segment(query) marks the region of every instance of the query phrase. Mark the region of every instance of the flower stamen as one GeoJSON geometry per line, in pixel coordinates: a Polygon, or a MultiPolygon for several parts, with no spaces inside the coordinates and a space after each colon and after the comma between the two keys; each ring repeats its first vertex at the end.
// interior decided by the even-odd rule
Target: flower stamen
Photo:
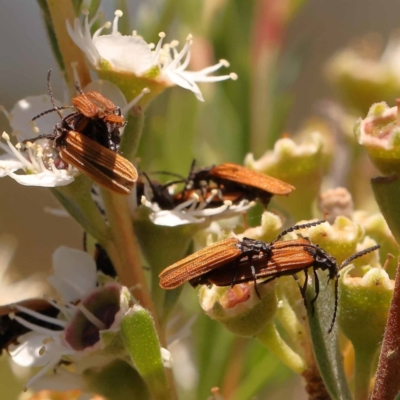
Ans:
{"type": "Polygon", "coordinates": [[[100,330],[103,330],[107,328],[107,326],[99,319],[92,313],[81,303],[80,303],[76,306],[88,320],[100,330]]]}

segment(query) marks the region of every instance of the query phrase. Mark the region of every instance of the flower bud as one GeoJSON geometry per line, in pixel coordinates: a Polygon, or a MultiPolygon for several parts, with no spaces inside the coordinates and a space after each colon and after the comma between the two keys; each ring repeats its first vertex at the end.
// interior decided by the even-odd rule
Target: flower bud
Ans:
{"type": "Polygon", "coordinates": [[[361,225],[365,230],[366,235],[374,239],[381,246],[379,252],[381,260],[384,260],[388,254],[392,254],[394,258],[388,260],[385,268],[391,278],[394,278],[397,267],[397,262],[396,260],[399,254],[398,246],[388,226],[386,221],[381,213],[378,213],[370,215],[363,211],[358,211],[353,214],[353,220],[361,225]]]}
{"type": "Polygon", "coordinates": [[[357,47],[347,48],[334,55],[328,63],[326,70],[326,74],[328,79],[341,96],[342,101],[357,111],[365,113],[369,106],[375,102],[380,100],[384,100],[388,101],[398,95],[400,88],[400,82],[398,72],[398,54],[399,38],[392,37],[382,55],[383,56],[379,57],[380,47],[376,37],[369,36],[360,42],[357,47]]]}
{"type": "Polygon", "coordinates": [[[364,146],[368,153],[372,161],[382,174],[387,175],[394,173],[400,173],[400,131],[398,111],[398,106],[390,108],[385,102],[381,102],[372,105],[369,110],[367,117],[364,119],[359,119],[355,127],[355,134],[360,145],[364,146]]]}
{"type": "Polygon", "coordinates": [[[318,203],[318,207],[323,214],[326,215],[326,219],[329,223],[333,223],[338,216],[344,216],[350,218],[353,211],[353,201],[351,195],[347,189],[342,187],[337,187],[339,188],[332,189],[320,194],[318,203]]]}
{"type": "Polygon", "coordinates": [[[246,337],[254,336],[261,332],[268,322],[271,322],[275,314],[277,306],[277,302],[275,292],[275,282],[271,282],[266,285],[258,284],[257,289],[261,298],[258,297],[254,287],[254,283],[245,283],[232,286],[234,287],[201,286],[199,294],[200,305],[209,317],[222,323],[228,329],[235,334],[246,337]]]}
{"type": "Polygon", "coordinates": [[[245,230],[242,234],[238,235],[240,238],[245,237],[251,238],[257,240],[261,240],[266,242],[270,242],[276,238],[278,234],[282,231],[283,224],[281,218],[277,215],[267,211],[262,214],[261,225],[256,227],[252,227],[245,230]]]}
{"type": "Polygon", "coordinates": [[[277,141],[273,150],[267,151],[259,160],[255,160],[253,154],[247,154],[245,161],[245,165],[256,170],[280,179],[293,185],[296,187],[296,195],[285,198],[273,199],[279,204],[286,208],[294,215],[296,219],[304,218],[305,214],[311,216],[311,207],[319,191],[322,178],[323,168],[323,147],[324,143],[323,138],[320,133],[314,132],[306,137],[301,144],[296,144],[292,139],[284,138],[277,141]]]}
{"type": "Polygon", "coordinates": [[[347,258],[356,252],[357,244],[364,235],[364,231],[360,225],[343,216],[339,216],[335,220],[334,224],[331,225],[327,223],[322,224],[312,227],[307,230],[306,236],[308,236],[312,242],[319,245],[327,252],[333,255],[336,259],[338,264],[342,262],[347,258]]]}
{"type": "Polygon", "coordinates": [[[340,327],[345,335],[350,339],[355,347],[375,352],[382,340],[390,303],[393,294],[394,282],[389,277],[385,270],[380,267],[370,268],[368,272],[362,277],[356,277],[350,276],[351,266],[345,268],[341,275],[339,282],[340,293],[339,300],[339,312],[338,319],[340,327]]]}

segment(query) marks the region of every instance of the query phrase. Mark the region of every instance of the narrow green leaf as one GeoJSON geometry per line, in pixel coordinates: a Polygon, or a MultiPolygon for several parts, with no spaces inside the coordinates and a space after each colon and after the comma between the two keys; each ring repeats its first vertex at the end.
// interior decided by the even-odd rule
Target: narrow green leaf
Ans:
{"type": "Polygon", "coordinates": [[[400,197],[400,181],[397,175],[394,175],[389,177],[379,177],[371,180],[371,185],[374,192],[375,198],[384,217],[390,229],[398,244],[400,243],[400,209],[398,201],[400,197]]]}
{"type": "Polygon", "coordinates": [[[157,334],[152,317],[147,310],[138,305],[134,305],[126,314],[122,320],[121,331],[126,348],[138,371],[147,384],[150,391],[154,399],[161,400],[172,399],[171,395],[167,382],[161,354],[161,349],[157,334]]]}
{"type": "Polygon", "coordinates": [[[307,309],[309,328],[315,356],[321,376],[330,395],[335,400],[351,400],[351,394],[346,379],[337,334],[337,322],[330,334],[328,331],[332,320],[334,309],[334,297],[332,287],[326,283],[327,279],[326,273],[318,273],[320,284],[320,290],[318,298],[315,304],[315,313],[312,315],[311,301],[315,296],[314,288],[309,285],[306,295],[307,301],[309,305],[307,309]]]}
{"type": "Polygon", "coordinates": [[[75,178],[75,181],[68,185],[50,189],[52,193],[60,202],[67,211],[83,228],[87,232],[97,239],[99,243],[103,245],[107,243],[108,239],[108,228],[103,217],[91,197],[90,192],[93,182],[83,175],[80,175],[75,178]]]}

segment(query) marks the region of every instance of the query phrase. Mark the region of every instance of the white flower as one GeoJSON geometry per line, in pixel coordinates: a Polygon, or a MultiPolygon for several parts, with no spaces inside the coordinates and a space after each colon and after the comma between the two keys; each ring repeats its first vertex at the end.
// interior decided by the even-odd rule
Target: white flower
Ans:
{"type": "MultiPolygon", "coordinates": [[[[14,145],[11,141],[10,135],[4,132],[2,136],[5,142],[0,140],[0,148],[6,151],[0,157],[0,177],[9,176],[22,185],[48,187],[65,186],[74,181],[74,177],[79,174],[78,170],[70,165],[65,169],[59,169],[55,166],[59,160],[58,150],[53,149],[53,139],[41,139],[32,143],[27,143],[25,149],[18,143],[14,145]]],[[[42,95],[38,96],[30,96],[17,102],[9,114],[2,106],[0,109],[7,117],[13,130],[11,136],[16,138],[20,142],[33,138],[40,134],[52,134],[56,125],[60,121],[60,117],[56,112],[48,113],[32,122],[32,118],[47,110],[54,109],[49,96],[42,95]]],[[[98,80],[92,82],[84,88],[84,92],[91,90],[98,91],[119,105],[123,114],[128,112],[130,108],[140,100],[144,94],[148,93],[148,89],[143,89],[141,93],[128,104],[120,89],[110,82],[98,80]]],[[[62,105],[60,101],[55,101],[56,106],[62,105]]]]}
{"type": "Polygon", "coordinates": [[[209,76],[222,67],[228,67],[229,63],[224,59],[214,65],[197,72],[186,71],[190,61],[190,49],[192,45],[192,36],[188,37],[185,45],[179,53],[176,49],[177,40],[163,46],[164,33],[159,34],[160,39],[156,46],[147,43],[134,32],[132,36],[122,36],[118,31],[118,20],[124,14],[118,9],[112,24],[108,22],[98,29],[92,36],[90,30],[94,20],[89,23],[87,15],[82,26],[80,19],[75,19],[73,28],[67,20],[67,28],[71,37],[78,47],[85,53],[88,60],[97,70],[108,69],[119,72],[132,74],[149,79],[153,79],[166,86],[178,85],[193,92],[199,100],[204,101],[200,89],[195,82],[215,82],[230,79],[237,79],[237,75],[233,73],[220,76],[209,76]],[[104,28],[110,28],[112,25],[112,30],[110,35],[101,35],[104,28]]]}
{"type": "MultiPolygon", "coordinates": [[[[102,348],[103,344],[101,340],[103,333],[116,331],[123,317],[129,306],[130,293],[127,289],[114,282],[107,283],[103,286],[96,287],[97,279],[97,274],[95,262],[90,255],[84,252],[61,246],[54,254],[53,259],[54,275],[50,277],[49,281],[58,292],[61,300],[55,301],[48,299],[49,307],[59,311],[59,317],[52,317],[34,310],[21,304],[13,304],[16,314],[12,317],[30,331],[18,337],[18,345],[10,345],[8,349],[13,361],[22,366],[29,367],[33,366],[44,367],[28,382],[27,387],[35,383],[35,387],[43,389],[48,377],[41,379],[49,371],[55,368],[62,359],[77,363],[85,358],[86,368],[88,363],[87,358],[102,348]],[[33,323],[24,318],[24,314],[34,317],[39,323],[33,323]],[[49,324],[55,328],[48,328],[49,324]]],[[[76,379],[71,380],[76,383],[76,379]]]]}
{"type": "MultiPolygon", "coordinates": [[[[58,155],[52,146],[52,141],[46,139],[42,139],[30,145],[26,145],[27,149],[23,151],[20,144],[14,145],[10,139],[10,135],[4,132],[2,137],[6,143],[0,140],[0,147],[6,152],[0,156],[0,177],[9,176],[22,185],[48,187],[63,186],[72,182],[77,173],[76,169],[70,166],[66,169],[57,169],[54,163],[54,158],[58,155]]],[[[51,134],[56,124],[60,119],[57,113],[51,113],[42,118],[40,118],[33,123],[30,119],[43,111],[53,108],[48,96],[40,95],[42,96],[30,96],[17,102],[9,114],[3,108],[2,110],[7,117],[13,130],[12,136],[16,137],[18,141],[26,140],[36,136],[38,133],[51,134]]]]}
{"type": "MultiPolygon", "coordinates": [[[[141,198],[141,204],[146,207],[151,211],[149,218],[155,225],[166,226],[170,227],[189,224],[200,224],[214,220],[234,217],[244,213],[251,207],[256,204],[247,200],[241,200],[238,204],[234,204],[229,200],[225,200],[221,206],[215,207],[210,206],[214,200],[220,198],[219,190],[213,189],[210,196],[205,200],[200,196],[193,192],[191,199],[178,204],[172,209],[162,209],[157,202],[147,200],[151,197],[145,184],[144,194],[141,198]]],[[[136,201],[136,193],[135,189],[132,194],[135,203],[136,201]]],[[[138,204],[134,204],[132,208],[135,209],[138,204]]]]}

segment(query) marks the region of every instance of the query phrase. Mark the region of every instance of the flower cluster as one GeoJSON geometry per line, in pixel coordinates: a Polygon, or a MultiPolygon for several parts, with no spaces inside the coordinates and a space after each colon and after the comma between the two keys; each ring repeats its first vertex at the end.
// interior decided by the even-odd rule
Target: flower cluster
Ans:
{"type": "MultiPolygon", "coordinates": [[[[400,197],[398,136],[400,119],[399,104],[391,108],[383,102],[373,104],[365,118],[357,120],[355,135],[383,176],[372,179],[372,187],[382,213],[377,213],[356,171],[365,162],[343,121],[354,120],[352,113],[373,101],[360,90],[367,84],[370,93],[390,97],[400,81],[397,70],[398,40],[391,42],[380,60],[367,60],[355,50],[347,50],[330,61],[329,75],[335,86],[348,94],[349,109],[329,105],[330,125],[312,120],[297,137],[281,136],[283,113],[273,104],[267,116],[246,115],[242,89],[215,89],[212,108],[204,104],[190,114],[189,108],[201,104],[174,93],[149,104],[166,89],[176,85],[191,92],[203,103],[201,84],[237,79],[236,73],[214,75],[229,64],[226,60],[214,61],[206,38],[189,36],[181,48],[176,40],[166,43],[166,34],[160,31],[156,44],[149,43],[135,31],[128,35],[122,11],[117,9],[112,22],[104,22],[97,8],[100,2],[83,2],[79,11],[77,2],[57,2],[49,2],[42,8],[54,53],[65,78],[64,101],[54,98],[48,71],[48,96],[29,96],[17,102],[9,111],[0,107],[11,128],[0,137],[0,177],[10,177],[21,185],[47,187],[84,232],[83,251],[60,246],[53,254],[53,271],[45,286],[37,275],[12,284],[10,268],[17,241],[10,235],[0,235],[0,267],[4,305],[0,305],[0,346],[18,366],[37,368],[25,385],[35,398],[64,396],[73,399],[122,398],[171,400],[190,396],[207,397],[222,399],[234,392],[245,398],[247,385],[240,386],[240,379],[226,380],[226,373],[241,374],[236,366],[254,362],[240,351],[229,352],[231,342],[216,327],[219,322],[233,335],[258,341],[284,365],[304,378],[310,398],[351,398],[346,376],[350,357],[341,350],[353,346],[355,357],[355,399],[367,399],[377,353],[382,339],[387,350],[395,347],[387,320],[397,318],[390,299],[398,297],[395,281],[400,238],[400,213],[395,198],[400,197]],[[199,302],[207,317],[195,319],[190,290],[180,293],[184,285],[198,289],[199,302]],[[197,167],[194,159],[187,174],[174,170],[193,159],[189,146],[195,144],[194,154],[209,166],[197,167]],[[205,337],[212,328],[213,337],[188,346],[186,340],[203,329],[205,337]],[[217,367],[221,374],[195,368],[194,345],[207,369],[217,367]],[[260,125],[269,131],[269,149],[260,147],[260,125]],[[247,156],[233,138],[242,144],[249,143],[247,156]],[[251,132],[238,133],[252,121],[251,132]],[[330,128],[345,134],[334,139],[330,128]],[[352,172],[347,173],[341,164],[344,158],[352,172]],[[191,132],[199,131],[204,137],[192,139],[191,132]],[[227,161],[244,159],[244,166],[227,161]],[[162,107],[164,98],[169,98],[168,107],[162,107]],[[339,346],[338,331],[343,333],[339,346]]],[[[250,112],[261,111],[268,89],[267,81],[254,84],[250,112]]],[[[266,66],[275,68],[276,55],[268,48],[262,57],[256,57],[255,76],[266,66]]],[[[391,361],[386,350],[379,363],[377,381],[389,373],[391,361]]],[[[202,19],[218,14],[219,6],[205,7],[202,19]]],[[[138,18],[146,32],[146,18],[138,18]]],[[[259,365],[270,364],[268,354],[259,365]]],[[[163,19],[170,18],[168,5],[163,19]]],[[[258,373],[266,368],[250,368],[258,373]]]]}

